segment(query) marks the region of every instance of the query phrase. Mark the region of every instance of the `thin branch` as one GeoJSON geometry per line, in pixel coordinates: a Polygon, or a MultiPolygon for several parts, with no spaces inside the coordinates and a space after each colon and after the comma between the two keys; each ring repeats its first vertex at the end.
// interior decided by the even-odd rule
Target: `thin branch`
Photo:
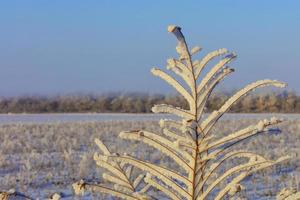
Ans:
{"type": "Polygon", "coordinates": [[[195,118],[193,114],[188,110],[186,110],[169,105],[163,104],[159,104],[161,105],[155,105],[152,107],[152,111],[155,113],[166,113],[173,114],[177,116],[181,117],[188,120],[193,119],[195,118]]]}
{"type": "Polygon", "coordinates": [[[179,194],[183,195],[184,196],[190,196],[190,194],[185,190],[177,183],[173,180],[170,178],[174,178],[183,182],[187,183],[187,187],[189,185],[187,180],[185,181],[186,178],[180,175],[159,166],[136,159],[132,157],[126,156],[110,156],[114,159],[127,162],[132,165],[142,170],[147,171],[153,175],[157,177],[175,190],[179,192],[179,194]]]}
{"type": "Polygon", "coordinates": [[[210,53],[206,55],[196,67],[195,71],[195,76],[196,80],[198,79],[201,73],[204,68],[208,63],[209,62],[213,59],[217,57],[225,54],[228,53],[228,50],[224,48],[217,50],[210,53]]]}
{"type": "Polygon", "coordinates": [[[207,119],[201,123],[201,127],[203,131],[204,129],[204,134],[206,134],[210,131],[213,126],[224,113],[237,101],[241,98],[248,94],[251,91],[261,87],[264,87],[272,85],[276,87],[285,87],[286,85],[285,83],[274,80],[270,80],[266,79],[267,80],[263,80],[255,82],[251,84],[250,84],[241,90],[239,91],[225,102],[221,108],[217,111],[215,111],[207,117],[207,119]]]}
{"type": "MultiPolygon", "coordinates": [[[[136,133],[132,132],[122,132],[118,135],[122,138],[125,139],[136,140],[141,141],[151,146],[152,146],[160,151],[165,154],[172,158],[172,159],[178,163],[178,165],[182,167],[187,171],[191,170],[191,166],[181,157],[177,154],[187,155],[186,151],[185,153],[179,149],[175,147],[175,146],[172,142],[166,143],[161,143],[155,139],[153,137],[150,132],[144,132],[146,133],[141,132],[141,134],[136,133]],[[168,145],[173,145],[173,147],[171,146],[168,145]]],[[[189,160],[190,159],[189,157],[185,157],[185,159],[189,160]]],[[[158,137],[160,136],[156,135],[158,139],[158,137]]]]}

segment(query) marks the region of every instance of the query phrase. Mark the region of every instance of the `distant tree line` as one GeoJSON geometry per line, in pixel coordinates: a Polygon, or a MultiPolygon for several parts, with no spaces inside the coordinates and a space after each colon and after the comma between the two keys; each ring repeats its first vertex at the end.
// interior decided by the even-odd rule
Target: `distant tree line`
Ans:
{"type": "MultiPolygon", "coordinates": [[[[151,107],[155,104],[163,104],[161,103],[171,104],[178,107],[183,105],[187,109],[187,104],[181,96],[173,95],[165,95],[157,94],[153,95],[137,93],[128,93],[126,94],[87,95],[72,95],[48,97],[36,96],[10,97],[4,97],[0,98],[0,113],[74,113],[78,112],[83,113],[87,112],[106,113],[151,113],[151,107]]],[[[254,94],[246,97],[241,101],[237,102],[230,112],[262,113],[263,112],[294,113],[300,113],[300,97],[294,92],[288,92],[287,91],[280,93],[273,92],[254,94]]],[[[223,92],[218,92],[211,96],[206,108],[206,112],[210,112],[220,107],[231,94],[223,92]]]]}

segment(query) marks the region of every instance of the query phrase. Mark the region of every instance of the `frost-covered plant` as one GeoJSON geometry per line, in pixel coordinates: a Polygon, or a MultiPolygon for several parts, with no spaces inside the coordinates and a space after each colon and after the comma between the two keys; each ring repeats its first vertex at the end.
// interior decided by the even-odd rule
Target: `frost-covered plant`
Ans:
{"type": "Polygon", "coordinates": [[[11,189],[7,191],[0,191],[0,200],[4,200],[17,199],[32,200],[34,199],[22,193],[18,192],[14,189],[11,189]]]}
{"type": "Polygon", "coordinates": [[[284,188],[276,197],[277,200],[299,200],[300,198],[300,192],[296,192],[298,191],[292,189],[288,189],[284,188]]]}
{"type": "Polygon", "coordinates": [[[165,105],[156,105],[151,109],[155,113],[168,113],[177,116],[179,120],[162,119],[159,124],[163,130],[163,135],[144,130],[137,130],[121,132],[119,136],[124,139],[139,141],[151,146],[170,157],[180,168],[172,169],[125,154],[123,155],[111,153],[107,147],[98,139],[94,140],[103,153],[95,153],[94,158],[97,164],[108,171],[102,175],[104,179],[112,183],[113,187],[97,184],[88,183],[83,181],[73,184],[76,194],[83,194],[85,189],[89,189],[131,200],[144,199],[157,199],[156,193],[151,193],[149,189],[154,188],[167,196],[171,199],[178,200],[184,199],[188,200],[221,199],[234,195],[243,189],[242,182],[246,177],[255,172],[286,160],[289,157],[282,157],[274,161],[265,158],[254,153],[243,150],[233,151],[231,147],[253,136],[269,131],[269,126],[281,123],[279,119],[262,120],[255,124],[220,138],[213,134],[213,128],[224,113],[230,109],[232,105],[251,91],[261,87],[268,86],[285,87],[287,84],[274,80],[261,80],[248,85],[239,91],[230,98],[217,110],[204,117],[205,106],[213,90],[223,79],[235,70],[227,66],[231,62],[237,57],[234,53],[230,53],[225,48],[213,51],[200,60],[193,60],[192,57],[200,51],[200,47],[189,48],[179,26],[169,26],[168,31],[174,34],[178,40],[177,51],[179,55],[178,59],[172,58],[168,60],[167,69],[178,75],[182,80],[178,81],[171,75],[157,68],[152,69],[153,74],[163,79],[177,90],[187,101],[190,108],[186,109],[165,105]],[[218,63],[200,80],[203,70],[210,62],[218,57],[222,57],[218,63]],[[225,162],[237,163],[230,168],[225,170],[220,170],[225,162]],[[133,178],[132,173],[133,167],[145,172],[133,178]]]}

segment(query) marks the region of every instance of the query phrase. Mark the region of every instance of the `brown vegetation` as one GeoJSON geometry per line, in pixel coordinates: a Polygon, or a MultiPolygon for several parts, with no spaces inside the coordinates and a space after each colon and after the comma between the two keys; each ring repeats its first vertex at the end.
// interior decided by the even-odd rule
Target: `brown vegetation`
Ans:
{"type": "MultiPolygon", "coordinates": [[[[0,113],[74,113],[78,112],[83,113],[87,112],[108,113],[151,113],[151,107],[155,104],[167,104],[175,106],[180,106],[184,108],[188,106],[184,98],[177,95],[151,95],[140,93],[128,93],[126,94],[87,95],[71,95],[51,97],[40,97],[36,96],[18,97],[8,97],[0,99],[0,113]]],[[[262,93],[249,95],[232,107],[229,112],[238,113],[264,113],[268,112],[285,113],[300,113],[300,97],[293,92],[288,92],[286,91],[281,93],[275,92],[262,93]]],[[[230,97],[232,93],[226,92],[217,92],[211,96],[206,105],[206,112],[210,112],[218,108],[224,101],[230,97]]]]}

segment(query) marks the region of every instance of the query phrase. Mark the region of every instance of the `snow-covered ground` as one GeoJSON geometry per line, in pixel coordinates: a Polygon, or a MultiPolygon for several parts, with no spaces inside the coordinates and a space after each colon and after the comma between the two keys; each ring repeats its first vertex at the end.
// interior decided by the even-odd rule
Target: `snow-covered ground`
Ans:
{"type": "MultiPolygon", "coordinates": [[[[77,199],[73,195],[71,188],[72,183],[83,178],[89,180],[101,181],[101,170],[95,164],[92,158],[94,152],[98,151],[94,143],[94,138],[101,138],[114,152],[129,152],[139,157],[170,167],[174,167],[171,160],[153,149],[135,142],[123,141],[118,138],[118,133],[123,130],[145,129],[159,132],[158,119],[167,118],[171,116],[165,115],[141,114],[70,114],[12,114],[8,115],[0,115],[0,191],[15,188],[19,191],[29,194],[35,198],[45,199],[55,192],[61,192],[67,197],[64,199],[77,199]]],[[[278,127],[283,131],[279,134],[264,134],[251,139],[240,144],[236,148],[245,148],[256,152],[269,158],[276,158],[286,154],[290,155],[295,159],[250,177],[245,182],[247,190],[240,194],[251,199],[273,199],[275,194],[284,187],[300,187],[300,115],[286,114],[227,114],[217,125],[216,134],[226,134],[255,122],[259,119],[268,118],[274,115],[287,120],[278,127]]],[[[94,194],[87,194],[84,199],[94,199],[94,194]]],[[[106,196],[105,200],[111,198],[106,196]]]]}
{"type": "MultiPolygon", "coordinates": [[[[68,122],[99,121],[147,121],[151,121],[158,120],[162,118],[177,118],[172,115],[164,114],[142,114],[120,113],[63,113],[41,114],[29,114],[26,113],[22,114],[0,114],[0,124],[25,123],[34,123],[34,124],[38,123],[61,122],[68,122]]],[[[273,116],[290,120],[300,119],[300,114],[287,114],[273,113],[275,114],[270,113],[260,114],[251,113],[247,114],[241,113],[235,114],[237,113],[228,113],[223,116],[220,120],[237,119],[258,119],[269,118],[273,116]]]]}

